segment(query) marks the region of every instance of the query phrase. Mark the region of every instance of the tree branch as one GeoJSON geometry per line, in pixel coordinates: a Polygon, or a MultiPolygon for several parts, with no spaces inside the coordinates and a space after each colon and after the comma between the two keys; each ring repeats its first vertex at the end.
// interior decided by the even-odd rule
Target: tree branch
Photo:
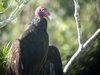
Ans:
{"type": "Polygon", "coordinates": [[[23,0],[23,2],[21,4],[17,5],[16,9],[14,10],[13,11],[8,18],[0,22],[0,28],[3,27],[8,23],[13,20],[18,16],[16,15],[19,15],[23,8],[30,0],[23,0]]]}
{"type": "Polygon", "coordinates": [[[69,67],[73,61],[81,51],[82,49],[82,34],[80,22],[79,13],[79,5],[78,0],[74,0],[75,11],[74,14],[75,19],[77,27],[78,39],[79,48],[78,49],[75,53],[71,58],[65,67],[63,71],[64,73],[67,72],[69,67]]]}
{"type": "Polygon", "coordinates": [[[97,30],[84,44],[82,44],[82,34],[80,22],[79,13],[79,7],[78,0],[74,0],[75,10],[75,11],[74,15],[77,27],[78,38],[78,42],[79,46],[78,49],[71,58],[65,66],[63,71],[65,74],[68,70],[70,66],[75,59],[82,51],[84,49],[90,45],[88,44],[91,44],[99,35],[100,37],[100,28],[98,29],[97,30]]]}
{"type": "Polygon", "coordinates": [[[97,30],[87,41],[83,44],[83,48],[85,48],[89,46],[97,37],[100,37],[100,28],[98,29],[97,30]]]}

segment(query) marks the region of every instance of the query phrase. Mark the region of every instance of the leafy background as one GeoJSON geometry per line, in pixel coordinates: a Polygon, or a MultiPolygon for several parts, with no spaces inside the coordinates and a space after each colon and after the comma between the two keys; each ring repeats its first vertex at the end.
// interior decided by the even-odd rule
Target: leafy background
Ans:
{"type": "MultiPolygon", "coordinates": [[[[9,41],[12,41],[16,39],[21,36],[22,33],[24,32],[25,28],[29,22],[31,18],[34,14],[34,10],[35,10],[37,6],[42,5],[48,8],[50,11],[52,15],[52,21],[48,20],[48,29],[49,39],[49,43],[54,45],[58,47],[60,52],[63,65],[63,68],[69,59],[77,49],[78,47],[77,37],[77,33],[76,26],[74,18],[74,5],[73,0],[30,0],[28,4],[26,4],[26,5],[19,16],[14,20],[6,25],[6,26],[1,28],[0,31],[0,55],[2,55],[5,44],[6,46],[9,41]]],[[[85,42],[95,31],[99,26],[97,20],[97,13],[96,4],[95,0],[79,0],[80,8],[80,20],[82,28],[83,36],[83,42],[85,42]]],[[[85,49],[86,53],[85,51],[77,60],[78,61],[74,61],[75,63],[75,65],[71,67],[71,70],[70,70],[68,74],[75,75],[77,71],[78,72],[80,67],[82,68],[82,72],[84,69],[87,70],[87,66],[83,65],[86,64],[84,63],[90,60],[93,55],[95,55],[96,52],[94,50],[96,49],[97,51],[100,47],[98,45],[98,38],[86,51],[85,49]],[[80,60],[81,58],[85,60],[80,60]],[[73,67],[76,69],[72,69],[73,67]]],[[[8,17],[9,17],[10,13],[14,10],[18,3],[19,5],[19,1],[23,1],[21,0],[0,0],[0,21],[2,21],[8,17]]],[[[0,65],[1,65],[3,61],[0,58],[0,65]]],[[[1,69],[0,67],[0,73],[2,70],[1,69]]],[[[5,61],[6,61],[6,59],[2,59],[5,61]]],[[[4,56],[0,56],[2,57],[4,56]]],[[[8,46],[7,47],[8,49],[8,46]]]]}

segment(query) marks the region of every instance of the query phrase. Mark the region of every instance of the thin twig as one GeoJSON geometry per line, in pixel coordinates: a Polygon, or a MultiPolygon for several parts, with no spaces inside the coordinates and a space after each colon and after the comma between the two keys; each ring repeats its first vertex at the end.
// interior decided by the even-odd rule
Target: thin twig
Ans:
{"type": "Polygon", "coordinates": [[[0,28],[4,26],[8,23],[15,19],[17,16],[18,15],[19,15],[24,6],[31,0],[23,0],[23,2],[19,5],[17,5],[16,9],[12,12],[8,18],[0,22],[0,28]]]}
{"type": "Polygon", "coordinates": [[[80,9],[78,2],[78,0],[74,0],[75,10],[74,15],[77,27],[78,39],[78,41],[79,47],[82,43],[82,34],[80,22],[79,13],[79,7],[80,9]]]}

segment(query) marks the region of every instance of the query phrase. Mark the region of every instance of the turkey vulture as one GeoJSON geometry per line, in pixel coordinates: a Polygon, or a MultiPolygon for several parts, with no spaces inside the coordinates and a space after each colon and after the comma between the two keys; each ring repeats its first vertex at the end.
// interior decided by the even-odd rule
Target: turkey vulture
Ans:
{"type": "Polygon", "coordinates": [[[41,75],[63,75],[62,62],[61,61],[60,54],[58,48],[57,48],[54,46],[49,46],[48,48],[48,52],[47,59],[41,71],[42,72],[41,75]]]}
{"type": "Polygon", "coordinates": [[[18,39],[13,42],[11,47],[8,53],[7,62],[7,73],[5,74],[10,75],[39,75],[40,73],[40,69],[41,71],[42,66],[45,61],[48,50],[48,42],[49,44],[47,29],[47,22],[46,17],[49,17],[50,15],[49,11],[44,7],[40,6],[35,10],[35,15],[32,19],[29,24],[29,26],[22,35],[23,36],[19,39],[18,39]]]}

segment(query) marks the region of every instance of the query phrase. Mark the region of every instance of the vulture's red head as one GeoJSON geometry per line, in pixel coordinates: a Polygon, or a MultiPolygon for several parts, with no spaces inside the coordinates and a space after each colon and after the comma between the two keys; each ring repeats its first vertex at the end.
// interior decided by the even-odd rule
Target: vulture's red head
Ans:
{"type": "Polygon", "coordinates": [[[36,8],[35,13],[36,16],[45,17],[49,18],[50,14],[48,10],[44,7],[42,6],[40,6],[36,8]]]}

